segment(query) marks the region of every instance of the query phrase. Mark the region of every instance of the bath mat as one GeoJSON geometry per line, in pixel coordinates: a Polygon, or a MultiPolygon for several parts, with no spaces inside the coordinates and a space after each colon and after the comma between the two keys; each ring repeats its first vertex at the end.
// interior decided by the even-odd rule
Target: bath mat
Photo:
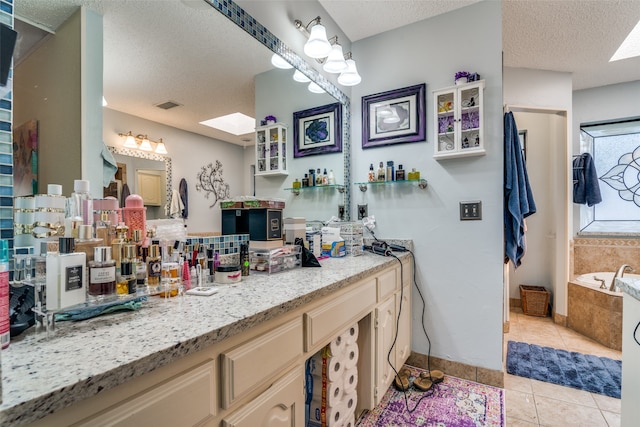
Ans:
{"type": "MultiPolygon", "coordinates": [[[[421,398],[426,395],[414,412],[408,414],[403,393],[391,386],[379,404],[372,410],[361,417],[356,424],[357,427],[408,427],[419,426],[474,427],[505,426],[505,416],[504,391],[501,389],[445,375],[444,381],[433,386],[432,390],[425,393],[416,391],[412,388],[408,393],[409,408],[413,409],[421,398]]],[[[420,369],[405,365],[411,372],[411,381],[420,374],[420,369]]]]}
{"type": "Polygon", "coordinates": [[[621,361],[608,358],[584,354],[519,342],[509,341],[507,353],[507,373],[515,375],[538,380],[617,398],[621,397],[621,361]]]}

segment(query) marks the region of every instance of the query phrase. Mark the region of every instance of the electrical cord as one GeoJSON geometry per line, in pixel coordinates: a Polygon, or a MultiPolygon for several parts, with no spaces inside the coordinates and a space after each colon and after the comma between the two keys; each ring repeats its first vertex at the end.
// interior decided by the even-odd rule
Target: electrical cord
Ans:
{"type": "Polygon", "coordinates": [[[636,326],[633,333],[633,337],[635,341],[639,346],[640,344],[640,340],[639,342],[636,335],[638,330],[640,326],[640,321],[636,326]]]}
{"type": "MultiPolygon", "coordinates": [[[[394,339],[387,355],[387,362],[395,374],[394,378],[399,378],[399,374],[390,360],[391,354],[396,345],[399,332],[399,327],[402,310],[404,294],[404,281],[402,263],[400,259],[389,249],[383,253],[379,251],[374,251],[374,244],[366,248],[379,255],[390,256],[396,259],[400,265],[401,284],[400,301],[398,309],[394,339]]],[[[424,321],[426,310],[426,302],[419,287],[416,280],[415,255],[412,251],[402,246],[394,245],[400,251],[405,251],[411,254],[413,265],[413,281],[422,302],[422,313],[421,320],[422,328],[428,343],[427,358],[427,369],[429,373],[429,379],[433,382],[430,365],[431,342],[425,326],[424,321]]],[[[403,392],[405,401],[405,406],[409,414],[413,413],[424,399],[433,395],[434,391],[433,387],[427,391],[423,392],[423,396],[417,401],[413,408],[410,407],[408,397],[408,390],[403,388],[403,392]]],[[[371,230],[369,230],[376,242],[379,242],[379,246],[393,247],[378,239],[371,230]]]]}

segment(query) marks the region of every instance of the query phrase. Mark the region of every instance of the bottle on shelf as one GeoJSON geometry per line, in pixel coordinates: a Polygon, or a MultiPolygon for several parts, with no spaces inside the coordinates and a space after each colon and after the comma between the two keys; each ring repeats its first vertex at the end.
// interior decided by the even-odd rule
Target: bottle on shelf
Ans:
{"type": "Polygon", "coordinates": [[[46,305],[45,309],[51,311],[83,303],[86,301],[87,295],[86,277],[85,273],[86,263],[86,256],[84,252],[74,252],[75,246],[75,240],[71,237],[59,237],[59,252],[48,252],[46,258],[46,305]]]}
{"type": "Polygon", "coordinates": [[[371,162],[368,174],[368,182],[375,182],[376,180],[376,176],[373,165],[371,162]]]}
{"type": "Polygon", "coordinates": [[[315,178],[316,182],[315,183],[316,186],[321,186],[322,184],[322,176],[320,168],[317,168],[315,178]]]}
{"type": "Polygon", "coordinates": [[[385,180],[385,171],[386,173],[382,160],[379,164],[379,167],[377,173],[377,181],[380,182],[384,182],[385,180]]]}
{"type": "Polygon", "coordinates": [[[409,172],[408,177],[409,180],[419,180],[420,178],[420,172],[418,171],[414,168],[413,167],[411,172],[409,172]]]}
{"type": "Polygon", "coordinates": [[[121,264],[120,273],[117,277],[116,293],[120,296],[124,296],[137,293],[137,290],[135,269],[136,255],[136,245],[126,245],[124,248],[121,264]]]}
{"type": "Polygon", "coordinates": [[[309,186],[315,186],[316,184],[315,179],[316,181],[316,178],[315,169],[309,169],[309,186]]]}
{"type": "Polygon", "coordinates": [[[402,164],[399,164],[398,168],[396,171],[396,181],[401,181],[405,180],[405,171],[402,164]]]}
{"type": "Polygon", "coordinates": [[[296,178],[294,182],[292,184],[292,188],[297,189],[301,188],[302,185],[300,181],[296,178]]]}
{"type": "Polygon", "coordinates": [[[386,180],[389,181],[393,181],[395,176],[394,162],[392,161],[387,161],[386,176],[386,180]]]}
{"type": "Polygon", "coordinates": [[[301,186],[304,187],[309,187],[309,179],[308,174],[304,174],[304,179],[303,177],[301,186]]]}
{"type": "Polygon", "coordinates": [[[328,176],[328,184],[331,185],[335,185],[335,177],[332,169],[330,169],[328,176]]]}
{"type": "Polygon", "coordinates": [[[149,246],[149,253],[146,259],[147,269],[147,283],[150,293],[156,293],[159,291],[162,265],[161,264],[160,248],[157,244],[153,244],[149,246]]]}
{"type": "Polygon", "coordinates": [[[322,178],[322,185],[328,185],[328,174],[326,168],[324,168],[322,178]]]}

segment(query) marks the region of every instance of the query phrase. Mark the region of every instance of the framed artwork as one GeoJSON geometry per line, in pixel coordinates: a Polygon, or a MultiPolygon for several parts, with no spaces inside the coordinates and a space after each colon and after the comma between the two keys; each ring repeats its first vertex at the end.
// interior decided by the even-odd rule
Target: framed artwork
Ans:
{"type": "Polygon", "coordinates": [[[342,152],[342,103],[335,103],[296,112],[293,113],[294,131],[294,158],[331,153],[335,153],[342,152]]]}
{"type": "Polygon", "coordinates": [[[425,98],[426,83],[367,96],[362,98],[362,149],[401,143],[410,143],[426,140],[426,102],[425,98]]]}
{"type": "Polygon", "coordinates": [[[13,132],[13,153],[14,165],[13,170],[14,184],[13,188],[14,196],[25,196],[38,194],[38,124],[37,120],[29,120],[29,121],[15,128],[13,132]]]}

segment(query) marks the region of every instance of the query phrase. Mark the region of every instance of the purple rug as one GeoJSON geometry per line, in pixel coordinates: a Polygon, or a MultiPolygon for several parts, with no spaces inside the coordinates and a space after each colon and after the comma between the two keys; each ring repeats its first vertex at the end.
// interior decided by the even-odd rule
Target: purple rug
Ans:
{"type": "MultiPolygon", "coordinates": [[[[356,422],[356,427],[371,427],[375,426],[394,427],[409,427],[413,426],[432,427],[456,427],[505,426],[504,390],[470,381],[449,376],[445,376],[444,382],[434,385],[430,395],[422,400],[415,411],[409,413],[406,407],[404,393],[396,390],[392,385],[386,393],[378,406],[363,416],[356,422]]],[[[411,388],[407,395],[410,409],[414,408],[424,393],[411,388]]],[[[418,375],[421,370],[407,365],[412,372],[411,381],[418,375]]]]}

